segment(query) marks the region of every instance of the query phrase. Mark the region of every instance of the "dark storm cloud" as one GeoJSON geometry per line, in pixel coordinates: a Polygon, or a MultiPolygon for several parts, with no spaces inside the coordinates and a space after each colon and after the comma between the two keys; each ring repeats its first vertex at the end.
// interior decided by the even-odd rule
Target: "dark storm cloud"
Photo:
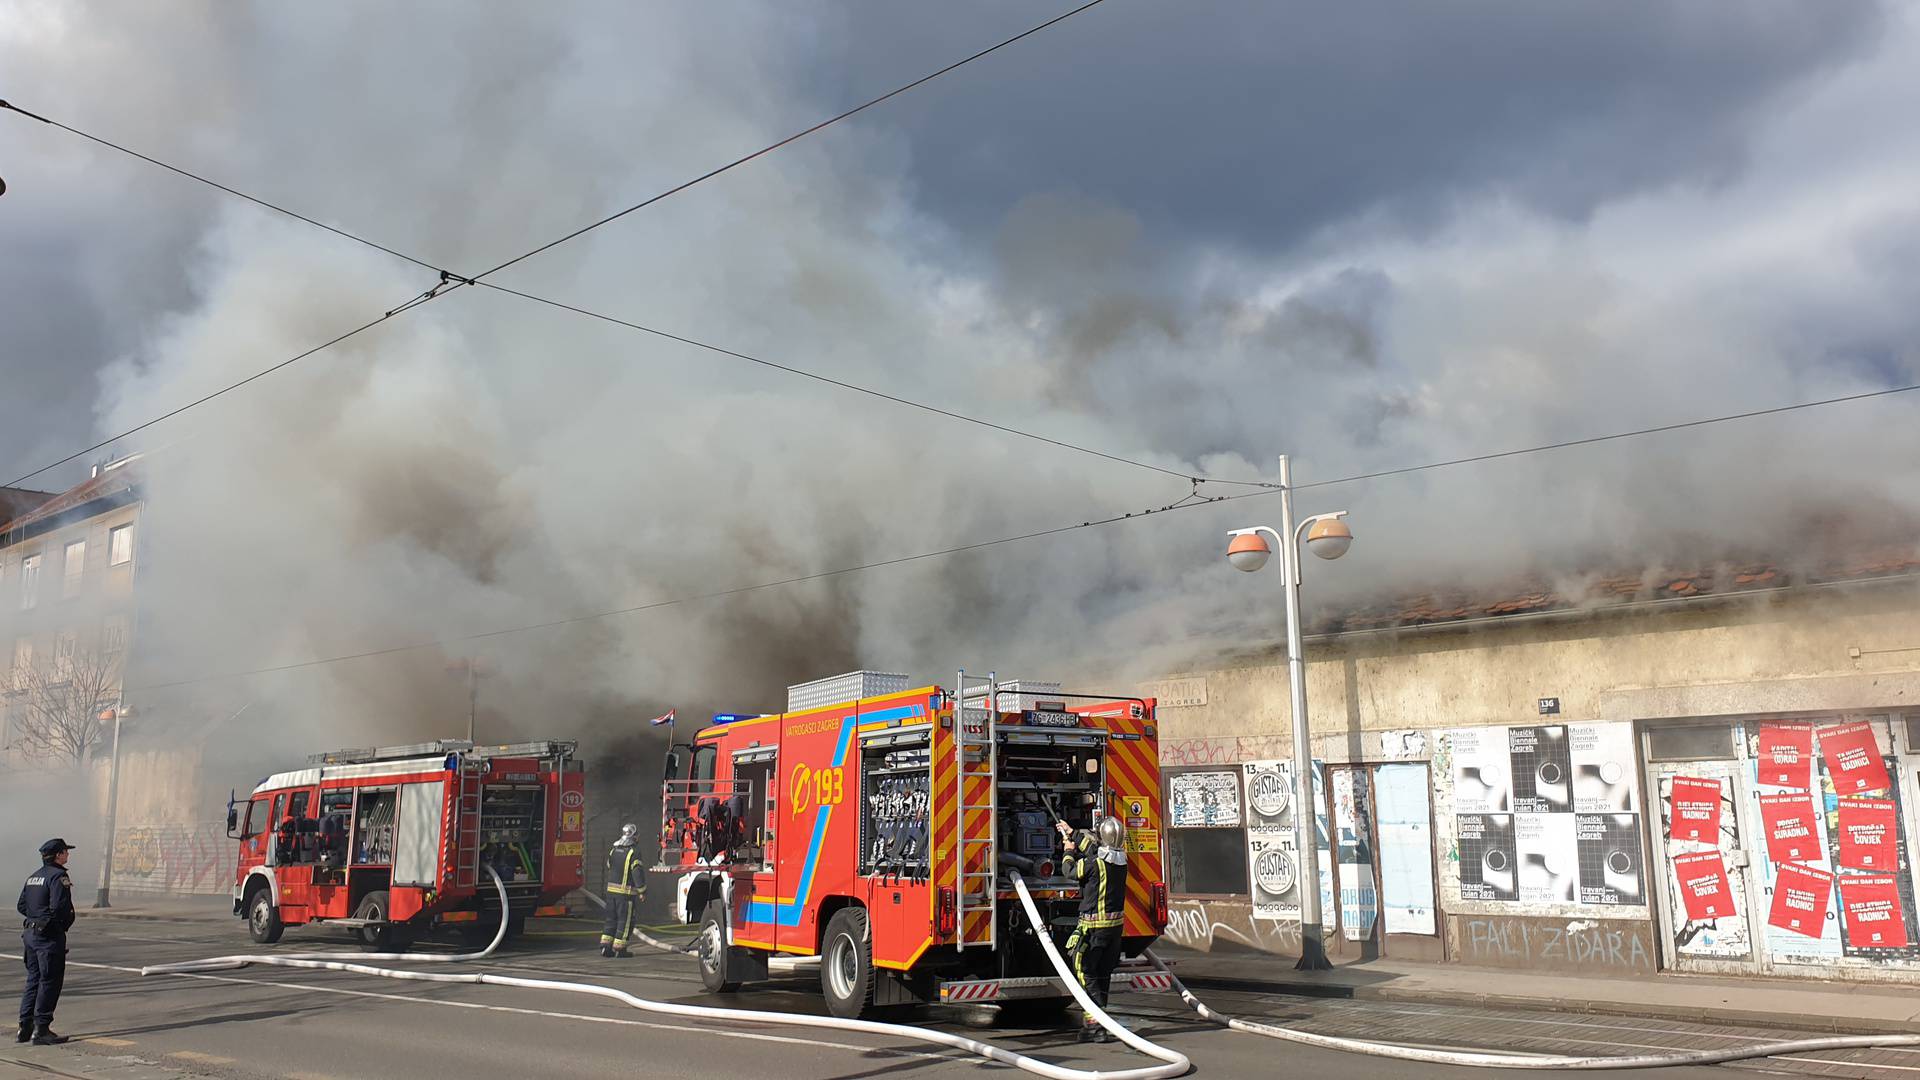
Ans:
{"type": "MultiPolygon", "coordinates": [[[[1715,183],[1737,175],[1770,104],[1870,49],[1885,21],[1878,5],[1732,1],[1568,5],[1499,0],[1459,3],[1336,4],[1234,0],[1176,3],[1111,0],[1050,32],[1007,49],[968,74],[898,103],[886,120],[908,135],[922,205],[970,230],[990,227],[1031,192],[1072,193],[1125,208],[1163,237],[1275,248],[1365,211],[1381,211],[1414,228],[1433,227],[1461,200],[1495,193],[1545,213],[1578,219],[1610,199],[1670,183],[1715,183]]],[[[899,77],[926,58],[992,40],[1037,18],[1032,3],[997,2],[930,12],[916,5],[871,4],[845,11],[839,43],[846,68],[832,75],[848,96],[899,77]]]]}

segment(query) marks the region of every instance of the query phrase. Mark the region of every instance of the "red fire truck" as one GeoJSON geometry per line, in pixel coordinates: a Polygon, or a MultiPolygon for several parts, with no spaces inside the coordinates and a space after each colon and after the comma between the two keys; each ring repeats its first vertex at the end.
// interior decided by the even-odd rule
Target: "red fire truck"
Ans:
{"type": "MultiPolygon", "coordinates": [[[[970,682],[962,670],[951,691],[934,685],[909,690],[907,677],[861,672],[791,688],[788,713],[720,718],[670,755],[664,793],[661,870],[679,877],[680,913],[700,927],[698,952],[705,986],[720,993],[778,972],[817,968],[832,1013],[856,1017],[873,1007],[929,1002],[995,1002],[1035,1013],[1065,1007],[1068,994],[1039,945],[1039,933],[1064,942],[1077,920],[1078,883],[1058,872],[1058,819],[1080,829],[1111,813],[1126,825],[1130,872],[1124,950],[1135,957],[1165,929],[1167,903],[1160,851],[1161,791],[1154,701],[1130,697],[1061,693],[1054,684],[970,682]],[[1007,871],[1016,869],[1028,884],[1047,925],[1032,926],[1007,871]]],[[[1142,971],[1117,975],[1115,989],[1167,989],[1167,975],[1142,971]]]]}
{"type": "Polygon", "coordinates": [[[566,914],[561,899],[582,884],[585,808],[583,770],[569,741],[479,746],[459,740],[312,755],[307,768],[268,776],[246,801],[230,801],[226,831],[240,843],[232,896],[234,914],[244,916],[254,942],[276,943],[286,926],[328,921],[350,928],[365,949],[404,949],[415,936],[447,923],[472,938],[491,937],[501,917],[498,895],[485,868],[491,867],[506,884],[508,934],[519,934],[528,916],[566,914]]]}

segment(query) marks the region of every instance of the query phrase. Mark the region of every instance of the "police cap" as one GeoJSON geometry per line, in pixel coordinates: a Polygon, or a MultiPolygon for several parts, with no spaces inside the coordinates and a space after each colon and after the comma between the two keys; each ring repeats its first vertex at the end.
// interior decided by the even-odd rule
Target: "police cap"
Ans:
{"type": "Polygon", "coordinates": [[[42,857],[49,857],[64,851],[73,850],[74,846],[68,843],[63,838],[53,838],[40,845],[39,852],[42,857]]]}

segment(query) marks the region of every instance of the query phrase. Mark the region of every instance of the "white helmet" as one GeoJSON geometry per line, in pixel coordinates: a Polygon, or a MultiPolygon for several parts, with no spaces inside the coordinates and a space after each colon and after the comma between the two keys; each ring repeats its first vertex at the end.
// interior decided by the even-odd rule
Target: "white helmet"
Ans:
{"type": "Polygon", "coordinates": [[[1117,850],[1124,850],[1125,835],[1122,824],[1118,818],[1111,816],[1105,816],[1099,820],[1096,826],[1096,836],[1099,843],[1106,847],[1117,850]]]}
{"type": "Polygon", "coordinates": [[[621,835],[614,846],[619,847],[629,847],[635,844],[638,833],[637,824],[629,823],[623,825],[621,835]]]}

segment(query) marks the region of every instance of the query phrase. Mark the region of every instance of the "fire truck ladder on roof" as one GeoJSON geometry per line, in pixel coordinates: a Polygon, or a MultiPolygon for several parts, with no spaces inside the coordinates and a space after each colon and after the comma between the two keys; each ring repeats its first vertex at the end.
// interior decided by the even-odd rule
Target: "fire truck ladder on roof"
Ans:
{"type": "Polygon", "coordinates": [[[992,672],[971,696],[963,668],[956,676],[956,692],[960,717],[956,730],[956,793],[960,835],[955,884],[956,904],[956,947],[961,951],[970,946],[997,947],[997,920],[994,913],[997,871],[997,678],[992,672]],[[969,914],[985,912],[984,933],[969,934],[969,914]],[[971,697],[980,698],[983,709],[968,708],[971,697]],[[969,788],[976,794],[970,801],[969,788]]]}

